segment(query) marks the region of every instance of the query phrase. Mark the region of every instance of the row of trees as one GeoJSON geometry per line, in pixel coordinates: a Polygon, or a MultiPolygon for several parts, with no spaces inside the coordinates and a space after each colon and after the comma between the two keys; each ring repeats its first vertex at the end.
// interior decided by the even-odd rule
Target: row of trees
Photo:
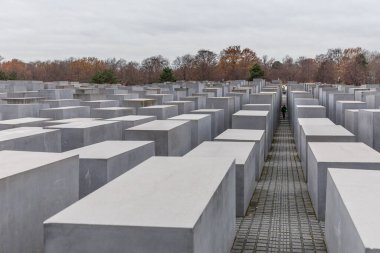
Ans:
{"type": "Polygon", "coordinates": [[[147,58],[140,63],[132,61],[129,62],[123,59],[111,59],[103,60],[91,57],[77,59],[72,57],[66,60],[25,62],[15,59],[0,62],[0,78],[6,79],[15,78],[21,79],[51,81],[62,80],[86,82],[120,82],[127,85],[179,80],[205,80],[214,81],[244,79],[249,79],[261,77],[271,80],[310,82],[339,83],[353,84],[374,83],[380,83],[380,54],[376,52],[371,52],[361,48],[331,49],[324,54],[318,55],[314,58],[300,57],[296,59],[287,56],[280,61],[266,56],[259,58],[254,51],[248,48],[243,49],[239,46],[231,46],[224,49],[218,54],[209,50],[200,50],[194,55],[188,54],[178,57],[170,64],[169,60],[160,55],[147,58]]]}

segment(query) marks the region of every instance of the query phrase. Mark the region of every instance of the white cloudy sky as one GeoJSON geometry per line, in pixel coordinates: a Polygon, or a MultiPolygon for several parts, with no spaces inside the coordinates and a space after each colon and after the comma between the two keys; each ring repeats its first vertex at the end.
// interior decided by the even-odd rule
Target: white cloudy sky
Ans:
{"type": "Polygon", "coordinates": [[[147,57],[160,54],[172,60],[177,56],[189,53],[195,54],[198,49],[209,49],[217,52],[230,45],[238,45],[251,48],[261,56],[265,54],[281,60],[286,54],[294,56],[312,56],[325,52],[328,48],[361,46],[370,50],[380,50],[380,0],[201,0],[48,0],[0,0],[0,54],[7,59],[16,58],[28,61],[52,59],[65,59],[69,57],[95,56],[102,58],[113,57],[139,61],[147,57]]]}

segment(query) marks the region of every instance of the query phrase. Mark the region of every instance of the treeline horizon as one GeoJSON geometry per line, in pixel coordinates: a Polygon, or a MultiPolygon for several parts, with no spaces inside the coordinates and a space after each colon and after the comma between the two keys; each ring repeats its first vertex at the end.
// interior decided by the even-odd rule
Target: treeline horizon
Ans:
{"type": "Polygon", "coordinates": [[[263,78],[269,81],[273,80],[306,82],[337,83],[359,85],[369,83],[380,83],[380,53],[366,50],[359,47],[343,49],[338,48],[330,49],[325,53],[320,54],[313,58],[303,57],[294,58],[287,56],[280,61],[265,55],[261,58],[251,49],[238,46],[230,46],[217,53],[204,49],[199,50],[195,55],[189,54],[178,57],[172,62],[160,55],[149,57],[140,62],[112,58],[104,60],[95,57],[69,58],[65,60],[40,61],[26,62],[16,59],[5,61],[0,55],[0,80],[15,80],[68,81],[91,82],[95,76],[105,71],[112,73],[114,81],[126,85],[148,84],[162,81],[162,73],[171,67],[176,80],[193,81],[213,81],[248,80],[253,67],[260,69],[258,78],[263,78]]]}

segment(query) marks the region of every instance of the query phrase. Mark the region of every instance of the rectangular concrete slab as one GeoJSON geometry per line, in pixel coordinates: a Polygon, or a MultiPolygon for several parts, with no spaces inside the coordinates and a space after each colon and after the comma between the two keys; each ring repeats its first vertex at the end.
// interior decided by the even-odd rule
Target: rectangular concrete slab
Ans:
{"type": "Polygon", "coordinates": [[[216,137],[213,141],[218,141],[229,142],[227,141],[236,142],[257,142],[256,149],[256,177],[257,181],[259,180],[264,166],[265,158],[266,160],[265,151],[265,130],[258,130],[238,129],[228,129],[216,137]]]}
{"type": "Polygon", "coordinates": [[[8,120],[4,120],[0,121],[0,130],[2,130],[20,127],[41,127],[45,124],[43,123],[52,119],[46,118],[40,118],[26,117],[24,118],[14,119],[8,120]]]}
{"type": "Polygon", "coordinates": [[[78,122],[49,126],[45,127],[48,129],[57,129],[61,130],[62,136],[62,151],[66,151],[82,147],[104,141],[109,140],[122,140],[122,123],[117,121],[93,120],[94,121],[78,122]]]}
{"type": "Polygon", "coordinates": [[[224,125],[225,129],[226,129],[230,128],[232,115],[235,111],[235,105],[234,98],[232,97],[213,97],[211,98],[207,98],[207,108],[210,109],[223,109],[224,111],[224,125]]]}
{"type": "Polygon", "coordinates": [[[149,158],[155,155],[154,148],[154,142],[146,141],[105,141],[99,143],[76,149],[66,152],[67,154],[78,155],[80,160],[79,165],[79,198],[82,198],[139,164],[149,158]]]}
{"type": "Polygon", "coordinates": [[[330,119],[326,118],[298,118],[298,125],[297,123],[298,128],[296,130],[297,139],[296,144],[297,151],[300,157],[301,157],[301,137],[300,139],[301,134],[302,126],[306,125],[317,126],[331,126],[335,125],[330,119]]]}
{"type": "Polygon", "coordinates": [[[96,118],[100,118],[105,119],[119,117],[130,115],[134,115],[137,113],[136,112],[135,108],[131,107],[108,107],[104,108],[97,108],[91,109],[91,117],[96,118]]]}
{"type": "Polygon", "coordinates": [[[271,124],[268,111],[241,110],[232,115],[232,129],[247,129],[260,130],[264,130],[266,135],[265,143],[266,157],[269,152],[272,143],[273,131],[271,127],[271,124]]]}
{"type": "Polygon", "coordinates": [[[219,134],[223,132],[225,128],[224,127],[224,110],[222,109],[198,109],[200,110],[196,110],[189,112],[192,114],[207,114],[211,115],[212,125],[212,130],[213,128],[212,134],[212,138],[214,138],[219,134]]]}
{"type": "Polygon", "coordinates": [[[323,143],[319,142],[309,143],[308,160],[308,189],[316,215],[319,220],[325,220],[326,192],[327,170],[329,168],[341,168],[367,170],[380,170],[380,153],[374,150],[363,143],[345,143],[327,142],[323,143]]]}
{"type": "Polygon", "coordinates": [[[236,216],[244,216],[247,210],[255,188],[256,186],[256,170],[255,153],[256,149],[255,147],[256,143],[252,142],[204,142],[184,156],[193,158],[198,157],[209,157],[213,158],[218,157],[223,158],[227,157],[235,159],[236,167],[236,216]]]}
{"type": "Polygon", "coordinates": [[[168,101],[170,102],[165,102],[165,104],[170,105],[176,105],[178,109],[178,115],[190,113],[191,111],[195,110],[195,103],[192,101],[168,101]]]}
{"type": "Polygon", "coordinates": [[[334,168],[328,169],[327,182],[327,188],[325,234],[325,241],[329,252],[355,253],[362,252],[380,252],[380,243],[379,239],[380,231],[380,221],[378,211],[380,208],[379,196],[380,188],[380,171],[371,171],[339,169],[334,168]]]}
{"type": "Polygon", "coordinates": [[[336,104],[336,124],[338,124],[343,125],[345,122],[345,110],[350,109],[365,109],[367,108],[367,104],[365,102],[359,101],[337,101],[336,104]]]}
{"type": "Polygon", "coordinates": [[[0,131],[0,150],[32,151],[37,152],[61,152],[61,133],[59,130],[49,129],[44,129],[40,127],[21,127],[17,128],[9,129],[0,131]]]}
{"type": "Polygon", "coordinates": [[[301,162],[304,175],[306,182],[308,179],[308,147],[309,143],[314,142],[356,142],[356,137],[350,132],[343,127],[339,125],[303,125],[301,129],[301,143],[300,147],[301,147],[300,151],[301,162]]]}
{"type": "Polygon", "coordinates": [[[358,141],[366,143],[368,145],[374,149],[378,151],[380,151],[380,132],[379,128],[380,124],[380,109],[370,109],[368,110],[359,110],[358,113],[358,141]]]}
{"type": "Polygon", "coordinates": [[[138,140],[155,141],[155,152],[157,156],[182,156],[191,150],[191,121],[173,120],[156,120],[150,122],[126,129],[124,134],[126,140],[138,140]]]}
{"type": "Polygon", "coordinates": [[[191,253],[229,253],[235,237],[235,167],[232,159],[221,158],[217,159],[193,158],[153,157],[61,212],[47,220],[44,225],[45,233],[45,253],[66,253],[69,246],[71,253],[94,253],[125,252],[126,248],[130,252],[149,253],[153,252],[162,253],[172,252],[191,253]]]}
{"type": "Polygon", "coordinates": [[[89,118],[90,116],[90,107],[86,106],[71,106],[69,107],[52,108],[44,109],[40,110],[40,117],[49,118],[51,118],[57,120],[73,118],[89,118]]]}
{"type": "Polygon", "coordinates": [[[43,252],[43,221],[70,205],[78,200],[78,187],[79,181],[78,177],[79,163],[78,156],[65,154],[15,151],[0,151],[0,252],[43,252]]]}
{"type": "Polygon", "coordinates": [[[141,107],[137,109],[137,114],[140,115],[145,115],[156,116],[158,120],[164,120],[178,115],[178,107],[175,105],[154,105],[156,106],[141,107]]]}
{"type": "Polygon", "coordinates": [[[191,125],[191,138],[192,148],[196,147],[204,141],[210,141],[211,139],[211,116],[208,114],[184,114],[170,118],[170,120],[186,120],[190,121],[191,125]]]}

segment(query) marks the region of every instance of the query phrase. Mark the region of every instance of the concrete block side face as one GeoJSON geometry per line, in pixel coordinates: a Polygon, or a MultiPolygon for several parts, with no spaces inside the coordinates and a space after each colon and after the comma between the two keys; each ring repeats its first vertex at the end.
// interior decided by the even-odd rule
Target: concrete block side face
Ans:
{"type": "Polygon", "coordinates": [[[129,151],[122,154],[109,159],[108,162],[107,179],[107,183],[119,176],[138,165],[151,157],[155,155],[155,147],[153,142],[146,144],[129,151]]]}
{"type": "Polygon", "coordinates": [[[368,251],[366,251],[362,241],[359,236],[346,207],[332,178],[329,172],[327,175],[326,200],[325,230],[325,240],[327,248],[329,252],[346,253],[355,253],[360,252],[364,253],[368,251]]]}
{"type": "Polygon", "coordinates": [[[194,228],[194,253],[202,253],[206,252],[211,253],[229,253],[232,247],[235,238],[236,206],[236,175],[235,164],[232,164],[228,172],[215,192],[206,208],[200,217],[194,228]]]}
{"type": "Polygon", "coordinates": [[[104,185],[108,182],[107,177],[107,173],[108,169],[107,160],[99,159],[80,159],[79,166],[79,197],[80,199],[86,196],[99,188],[104,185]]]}
{"type": "Polygon", "coordinates": [[[43,252],[43,221],[72,204],[78,200],[79,183],[78,176],[79,164],[78,157],[71,157],[19,174],[0,180],[0,215],[1,219],[0,226],[0,248],[1,252],[43,252]]]}
{"type": "MultiPolygon", "coordinates": [[[[167,155],[170,156],[182,156],[189,152],[192,148],[192,137],[191,132],[192,127],[191,122],[185,122],[185,123],[177,127],[169,132],[167,136],[167,155]]],[[[157,149],[156,152],[157,154],[157,149]]]]}
{"type": "MultiPolygon", "coordinates": [[[[147,141],[154,141],[155,143],[155,154],[158,156],[168,156],[169,154],[169,133],[166,131],[151,131],[145,130],[146,131],[133,130],[129,130],[128,128],[125,132],[125,138],[126,140],[147,141]]],[[[187,133],[185,138],[188,138],[189,144],[189,149],[191,148],[190,145],[191,145],[190,140],[190,129],[189,127],[189,132],[187,133]]]]}
{"type": "Polygon", "coordinates": [[[199,119],[198,130],[199,135],[198,138],[198,144],[202,143],[204,141],[211,141],[212,139],[212,134],[211,119],[211,115],[207,117],[200,120],[199,119]]]}
{"type": "Polygon", "coordinates": [[[364,111],[360,110],[358,114],[358,141],[363,142],[369,146],[373,148],[374,146],[374,126],[375,128],[374,122],[373,113],[366,111],[364,111]]]}
{"type": "Polygon", "coordinates": [[[82,147],[85,145],[85,138],[84,134],[85,134],[83,129],[61,129],[62,137],[62,144],[61,148],[62,152],[82,147]]]}
{"type": "Polygon", "coordinates": [[[61,131],[52,131],[49,132],[38,134],[22,137],[23,138],[11,139],[6,141],[0,142],[0,150],[8,150],[23,151],[46,152],[61,152],[61,131]]]}
{"type": "Polygon", "coordinates": [[[309,146],[307,169],[307,183],[308,189],[312,204],[316,214],[317,218],[319,219],[320,217],[318,213],[318,196],[319,198],[318,191],[318,178],[319,174],[318,169],[318,164],[315,157],[313,153],[310,149],[310,147],[309,146]]]}
{"type": "Polygon", "coordinates": [[[68,224],[52,224],[44,224],[45,244],[45,253],[95,253],[118,253],[122,252],[139,253],[148,253],[155,252],[160,253],[175,252],[194,253],[193,244],[194,237],[192,229],[163,228],[159,227],[155,228],[145,227],[104,226],[68,224]]]}
{"type": "Polygon", "coordinates": [[[379,128],[380,124],[380,114],[378,113],[376,113],[373,118],[373,127],[372,125],[373,133],[373,147],[376,151],[380,152],[380,132],[379,128]]]}

